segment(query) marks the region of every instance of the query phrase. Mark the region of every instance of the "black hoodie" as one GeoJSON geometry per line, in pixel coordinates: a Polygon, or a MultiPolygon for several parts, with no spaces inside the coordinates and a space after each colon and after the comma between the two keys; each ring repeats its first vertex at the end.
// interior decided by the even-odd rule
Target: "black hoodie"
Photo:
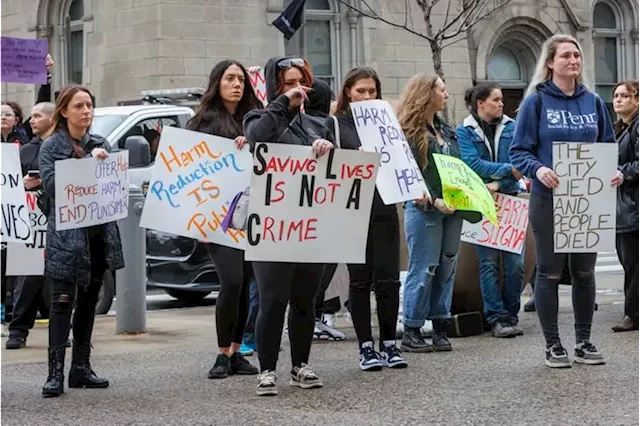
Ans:
{"type": "Polygon", "coordinates": [[[324,124],[324,119],[300,113],[299,109],[289,110],[289,98],[283,94],[277,96],[277,74],[282,71],[276,65],[285,57],[278,57],[269,59],[265,67],[265,75],[268,105],[265,110],[253,110],[244,117],[243,124],[245,137],[252,145],[257,142],[267,142],[311,146],[316,139],[324,139],[333,142],[332,132],[324,124]]]}
{"type": "Polygon", "coordinates": [[[305,112],[309,115],[325,118],[329,115],[333,94],[330,86],[325,81],[315,78],[311,87],[313,90],[308,95],[308,101],[305,102],[305,112]]]}

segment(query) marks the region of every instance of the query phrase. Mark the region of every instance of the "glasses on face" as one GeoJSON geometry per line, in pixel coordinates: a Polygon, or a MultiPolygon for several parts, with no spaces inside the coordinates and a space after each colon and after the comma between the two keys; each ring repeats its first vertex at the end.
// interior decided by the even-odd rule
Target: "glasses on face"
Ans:
{"type": "Polygon", "coordinates": [[[11,118],[15,117],[15,114],[11,112],[1,112],[0,115],[0,117],[5,118],[11,118]]]}
{"type": "Polygon", "coordinates": [[[299,58],[287,58],[282,60],[277,63],[277,66],[282,69],[288,69],[292,67],[293,66],[304,67],[305,64],[303,59],[299,58]]]}

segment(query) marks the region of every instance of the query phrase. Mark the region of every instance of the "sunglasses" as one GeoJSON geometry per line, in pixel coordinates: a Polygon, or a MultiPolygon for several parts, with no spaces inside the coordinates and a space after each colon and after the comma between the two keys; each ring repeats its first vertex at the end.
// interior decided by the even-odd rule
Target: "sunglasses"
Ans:
{"type": "Polygon", "coordinates": [[[304,67],[305,63],[303,59],[299,58],[287,58],[282,60],[277,63],[277,66],[282,69],[288,69],[292,67],[293,66],[304,67]]]}

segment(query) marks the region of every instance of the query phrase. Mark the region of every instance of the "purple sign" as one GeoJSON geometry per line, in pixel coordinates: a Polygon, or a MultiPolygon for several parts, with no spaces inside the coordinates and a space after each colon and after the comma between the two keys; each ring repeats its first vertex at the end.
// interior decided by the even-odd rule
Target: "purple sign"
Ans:
{"type": "Polygon", "coordinates": [[[44,39],[24,39],[8,37],[0,37],[1,53],[1,82],[7,82],[33,84],[46,84],[47,80],[47,72],[45,63],[48,52],[48,41],[44,39]]]}

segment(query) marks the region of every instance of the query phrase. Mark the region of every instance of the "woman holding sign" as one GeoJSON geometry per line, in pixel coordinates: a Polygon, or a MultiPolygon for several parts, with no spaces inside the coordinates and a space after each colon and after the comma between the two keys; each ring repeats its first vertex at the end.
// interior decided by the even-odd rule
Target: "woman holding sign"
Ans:
{"type": "Polygon", "coordinates": [[[43,136],[44,141],[40,153],[40,172],[42,184],[51,203],[48,213],[48,226],[46,239],[44,276],[53,282],[49,329],[49,375],[43,389],[43,397],[56,397],[63,393],[65,346],[69,333],[71,314],[77,293],[76,306],[73,321],[73,332],[74,336],[72,358],[68,381],[70,388],[107,388],[110,382],[95,375],[90,364],[91,337],[94,323],[96,305],[104,273],[108,270],[113,271],[124,267],[124,263],[119,230],[115,222],[83,228],[56,231],[55,166],[56,161],[91,157],[104,161],[109,155],[110,146],[104,138],[88,133],[93,117],[93,98],[88,89],[78,85],[63,87],[58,99],[53,121],[52,136],[43,136]]]}
{"type": "MultiPolygon", "coordinates": [[[[308,365],[315,320],[315,297],[319,287],[324,264],[307,264],[276,262],[253,262],[259,290],[260,306],[256,325],[257,343],[261,373],[258,378],[257,395],[277,395],[276,370],[286,308],[290,300],[288,332],[291,346],[292,368],[290,375],[290,385],[306,389],[322,387],[322,382],[308,365]]],[[[249,112],[244,120],[244,129],[247,140],[252,143],[264,141],[275,143],[310,146],[316,155],[321,156],[333,148],[332,135],[322,119],[301,113],[300,107],[308,98],[307,94],[313,81],[310,67],[304,59],[295,57],[270,58],[265,67],[265,77],[269,104],[265,110],[249,112]]]]}
{"type": "MultiPolygon", "coordinates": [[[[537,271],[535,282],[535,304],[546,341],[545,364],[550,367],[571,367],[569,356],[561,342],[558,330],[558,289],[567,253],[555,253],[553,189],[559,186],[560,181],[553,169],[553,142],[602,142],[611,143],[615,141],[611,120],[604,103],[597,94],[590,91],[583,83],[582,49],[576,39],[569,35],[558,34],[551,37],[543,44],[534,75],[519,110],[513,143],[510,149],[511,162],[518,171],[532,179],[529,218],[535,240],[537,271]]],[[[604,358],[590,341],[592,320],[595,304],[595,266],[597,253],[569,253],[569,267],[572,280],[572,296],[575,322],[575,340],[574,361],[586,364],[604,364],[604,358]]],[[[609,183],[618,187],[622,182],[622,174],[618,171],[609,183]]]]}
{"type": "MultiPolygon", "coordinates": [[[[350,285],[349,290],[349,306],[359,343],[359,368],[364,371],[380,371],[384,365],[391,368],[405,368],[408,364],[397,347],[395,338],[399,301],[399,268],[400,236],[398,216],[395,204],[385,205],[376,188],[374,195],[368,233],[365,264],[349,264],[350,285]],[[379,354],[376,350],[371,328],[371,312],[370,299],[372,287],[375,291],[380,334],[379,354]]],[[[357,150],[362,147],[349,103],[374,99],[381,99],[381,84],[377,73],[370,67],[352,69],[345,77],[345,81],[338,98],[335,116],[326,120],[327,127],[334,128],[334,133],[340,148],[357,150]]]]}
{"type": "MultiPolygon", "coordinates": [[[[249,287],[253,272],[250,262],[245,262],[243,250],[216,244],[207,243],[206,248],[215,266],[220,282],[220,290],[216,305],[216,327],[219,350],[215,363],[208,373],[210,379],[222,379],[231,374],[248,375],[258,374],[257,368],[250,364],[239,352],[248,312],[249,296],[249,287]]],[[[236,61],[226,60],[217,64],[210,73],[208,88],[203,95],[196,114],[189,122],[187,129],[233,139],[237,148],[242,149],[246,142],[242,127],[242,119],[249,111],[262,108],[262,104],[258,99],[249,83],[249,76],[243,65],[236,61]]]]}

